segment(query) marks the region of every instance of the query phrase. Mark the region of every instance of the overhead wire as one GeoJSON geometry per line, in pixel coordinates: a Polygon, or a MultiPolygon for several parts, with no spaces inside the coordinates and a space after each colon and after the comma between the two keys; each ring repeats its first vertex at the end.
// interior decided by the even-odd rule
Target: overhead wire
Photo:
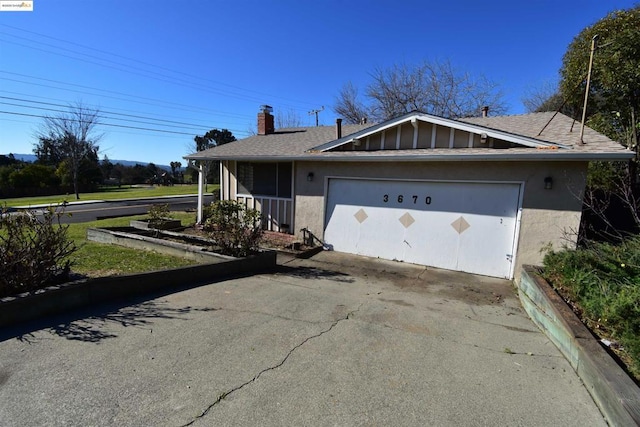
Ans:
{"type": "MultiPolygon", "coordinates": [[[[188,123],[143,116],[121,113],[113,112],[99,108],[89,106],[88,108],[98,110],[101,116],[106,114],[143,119],[159,122],[159,124],[163,126],[170,126],[163,123],[170,123],[180,125],[184,126],[172,126],[175,127],[184,127],[205,128],[209,126],[200,124],[188,123]]],[[[66,108],[70,107],[67,105],[47,102],[30,100],[22,98],[16,98],[12,97],[0,96],[0,99],[6,99],[14,101],[26,102],[31,103],[66,108]]],[[[37,108],[31,106],[9,103],[5,101],[0,101],[0,104],[19,106],[30,108],[37,108]]],[[[116,118],[115,119],[135,122],[132,120],[120,119],[116,118]]],[[[53,110],[51,111],[63,112],[67,111],[53,110]]],[[[138,122],[141,123],[151,124],[149,122],[138,122]]]]}
{"type": "MultiPolygon", "coordinates": [[[[137,98],[171,106],[177,106],[184,110],[200,112],[204,110],[223,116],[246,118],[250,116],[242,115],[231,113],[226,113],[218,110],[197,108],[183,104],[151,98],[133,95],[111,90],[96,88],[89,86],[64,82],[56,80],[3,70],[0,70],[0,73],[6,74],[38,80],[96,91],[109,93],[131,98],[137,98]]],[[[6,77],[0,77],[0,79],[10,81],[39,86],[92,95],[138,103],[163,108],[175,108],[160,105],[153,103],[131,100],[110,96],[75,90],[37,83],[30,82],[6,77]]]]}
{"type": "MultiPolygon", "coordinates": [[[[142,64],[157,69],[161,69],[181,76],[208,82],[246,92],[260,95],[262,98],[258,98],[254,95],[248,95],[221,89],[215,89],[210,86],[195,85],[190,81],[179,78],[170,77],[156,71],[151,71],[96,56],[53,45],[39,41],[16,36],[5,32],[0,33],[7,35],[34,43],[51,47],[68,52],[96,59],[103,62],[111,63],[136,69],[148,74],[154,74],[164,78],[153,77],[144,74],[143,76],[174,84],[190,87],[215,93],[234,98],[260,102],[265,95],[266,97],[281,99],[298,104],[311,105],[318,105],[307,101],[301,101],[253,90],[248,89],[209,79],[149,63],[132,58],[61,39],[48,36],[35,32],[4,24],[0,25],[46,38],[73,45],[89,50],[98,52],[130,61],[142,64]],[[177,83],[179,81],[184,83],[177,83]]],[[[46,50],[27,45],[23,43],[11,42],[13,43],[28,48],[66,57],[132,74],[142,75],[132,71],[90,61],[56,52],[46,50]]],[[[286,107],[302,111],[303,108],[291,105],[283,104],[286,107]]]]}
{"type": "MultiPolygon", "coordinates": [[[[100,126],[105,126],[119,128],[141,130],[180,135],[187,135],[193,137],[193,133],[180,132],[162,129],[145,128],[141,127],[116,124],[110,123],[100,122],[100,126]]],[[[47,115],[40,115],[0,110],[0,114],[5,114],[21,116],[29,117],[42,118],[47,118],[47,115]]],[[[70,121],[82,122],[83,121],[75,119],[69,118],[70,121]]],[[[237,131],[231,130],[233,132],[237,131]]]]}
{"type": "MultiPolygon", "coordinates": [[[[67,100],[63,99],[36,95],[19,92],[11,91],[4,90],[0,89],[0,93],[15,95],[26,96],[33,98],[44,99],[44,100],[64,102],[68,104],[64,105],[69,105],[67,100]]],[[[116,111],[122,111],[130,113],[138,113],[142,114],[144,113],[137,110],[133,110],[124,108],[119,108],[111,106],[108,109],[116,111]]],[[[154,112],[154,116],[159,117],[169,117],[178,119],[182,119],[182,117],[176,117],[175,114],[162,114],[154,112]]],[[[94,108],[103,110],[103,105],[98,106],[94,105],[94,108]]],[[[251,116],[237,116],[248,119],[251,116]]]]}

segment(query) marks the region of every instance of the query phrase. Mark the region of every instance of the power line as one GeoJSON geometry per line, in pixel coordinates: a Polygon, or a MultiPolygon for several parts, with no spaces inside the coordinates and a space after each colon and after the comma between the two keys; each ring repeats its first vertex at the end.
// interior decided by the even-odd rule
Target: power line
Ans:
{"type": "MultiPolygon", "coordinates": [[[[64,106],[68,106],[68,101],[63,99],[41,96],[30,94],[12,91],[2,90],[0,88],[0,93],[3,93],[15,95],[28,96],[32,98],[36,98],[43,99],[51,101],[67,102],[64,106]]],[[[134,113],[143,113],[139,111],[122,108],[107,107],[111,110],[122,111],[134,113]]],[[[181,118],[174,115],[160,114],[153,113],[158,117],[164,117],[181,118]]],[[[251,116],[237,115],[238,118],[247,119],[251,116]]],[[[94,106],[94,108],[102,110],[104,108],[101,106],[94,106]]],[[[193,110],[200,112],[208,110],[205,109],[200,110],[193,110]]],[[[227,119],[231,121],[236,119],[227,119]]],[[[128,100],[124,101],[132,102],[128,100]]]]}
{"type": "MultiPolygon", "coordinates": [[[[193,111],[200,112],[204,110],[223,116],[225,115],[231,117],[235,116],[241,118],[247,118],[250,116],[221,112],[217,110],[207,109],[197,109],[184,104],[166,101],[157,99],[131,95],[125,93],[98,88],[55,80],[2,70],[0,70],[1,73],[54,83],[75,87],[114,94],[132,98],[137,98],[171,106],[178,106],[187,111],[193,111]]],[[[164,108],[170,108],[157,104],[132,100],[110,96],[75,90],[30,82],[4,77],[0,77],[3,80],[13,81],[21,83],[52,88],[57,89],[74,92],[106,97],[130,102],[134,102],[164,108]]]]}
{"type": "MultiPolygon", "coordinates": [[[[174,70],[154,64],[149,63],[110,52],[94,48],[77,43],[53,37],[5,24],[0,24],[6,27],[36,35],[40,37],[46,38],[73,45],[89,50],[120,58],[156,69],[161,69],[180,76],[187,77],[242,91],[259,95],[262,98],[257,98],[253,95],[246,95],[236,92],[226,91],[227,96],[248,100],[262,102],[264,97],[274,98],[305,105],[318,105],[311,102],[292,99],[249,89],[229,84],[174,70]]],[[[84,53],[38,41],[17,36],[4,32],[0,33],[13,37],[62,50],[84,56],[97,59],[104,62],[117,64],[131,68],[129,64],[124,64],[84,53]]],[[[101,66],[117,69],[119,71],[137,74],[126,69],[121,69],[58,53],[36,48],[32,46],[12,42],[25,47],[67,57],[101,66]]],[[[135,68],[149,74],[155,74],[164,77],[169,77],[155,71],[150,71],[136,66],[135,68]]],[[[192,87],[194,87],[193,82],[181,79],[177,79],[192,87]]],[[[214,89],[209,87],[208,90],[224,94],[224,91],[220,89],[214,89]]],[[[175,77],[171,77],[170,83],[175,84],[175,77]]],[[[290,105],[283,105],[286,107],[297,109],[297,107],[290,105]]],[[[162,81],[168,81],[163,79],[158,79],[162,81]]]]}
{"type": "MultiPolygon", "coordinates": [[[[217,89],[200,85],[196,85],[186,80],[175,78],[170,78],[161,74],[144,70],[143,70],[145,74],[96,62],[60,53],[38,48],[20,43],[15,42],[11,42],[11,44],[28,48],[72,59],[86,63],[92,64],[122,72],[140,76],[149,79],[153,79],[161,82],[189,88],[200,91],[233,98],[241,99],[246,101],[259,102],[264,101],[260,98],[246,95],[234,94],[217,89]],[[152,76],[148,74],[156,74],[161,76],[164,78],[152,76]]],[[[113,61],[105,61],[109,63],[113,61]]]]}
{"type": "MultiPolygon", "coordinates": [[[[99,124],[102,126],[106,126],[120,128],[140,130],[173,134],[193,136],[193,133],[189,133],[173,131],[161,129],[156,129],[139,127],[100,122],[99,124]]],[[[0,114],[5,114],[22,116],[40,118],[47,118],[47,116],[7,111],[0,111],[0,114]]],[[[80,120],[74,119],[68,119],[72,121],[81,122],[80,120]]]]}
{"type": "MultiPolygon", "coordinates": [[[[98,108],[94,108],[102,115],[106,114],[150,120],[159,122],[172,123],[187,126],[185,127],[204,128],[210,127],[199,124],[187,123],[150,117],[135,115],[112,112],[98,108]]],[[[59,104],[18,98],[0,96],[0,99],[5,99],[17,101],[33,103],[37,104],[69,108],[68,105],[59,104]]],[[[10,103],[0,101],[0,104],[3,104],[28,108],[40,108],[36,107],[10,103]]],[[[135,122],[137,121],[116,118],[115,119],[135,122]]],[[[59,110],[51,110],[49,111],[64,112],[59,110]]],[[[170,126],[172,125],[167,125],[161,124],[164,126],[170,126]]],[[[149,123],[147,122],[138,122],[141,123],[149,123]]],[[[181,127],[179,126],[171,126],[174,127],[181,127]]]]}

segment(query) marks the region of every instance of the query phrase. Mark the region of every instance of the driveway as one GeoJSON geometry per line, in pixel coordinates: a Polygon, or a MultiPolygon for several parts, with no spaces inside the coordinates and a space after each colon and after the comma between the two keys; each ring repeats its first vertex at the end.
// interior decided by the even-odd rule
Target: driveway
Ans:
{"type": "Polygon", "coordinates": [[[0,333],[0,415],[2,426],[73,425],[165,426],[400,425],[406,426],[445,425],[468,426],[501,425],[541,425],[588,426],[607,425],[581,382],[557,349],[527,318],[509,281],[326,252],[307,260],[284,260],[280,272],[224,281],[127,305],[98,307],[0,333]]]}

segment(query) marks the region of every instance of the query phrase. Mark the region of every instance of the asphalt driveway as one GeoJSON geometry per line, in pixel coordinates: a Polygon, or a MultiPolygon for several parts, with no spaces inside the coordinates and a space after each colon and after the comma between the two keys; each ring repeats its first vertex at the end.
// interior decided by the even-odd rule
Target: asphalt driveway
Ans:
{"type": "Polygon", "coordinates": [[[75,425],[163,426],[208,425],[268,426],[297,425],[467,425],[537,425],[592,426],[607,425],[576,374],[546,336],[539,331],[523,312],[511,283],[507,281],[324,252],[309,260],[289,260],[278,273],[224,281],[126,305],[111,305],[55,317],[0,334],[0,423],[4,426],[75,425]]]}

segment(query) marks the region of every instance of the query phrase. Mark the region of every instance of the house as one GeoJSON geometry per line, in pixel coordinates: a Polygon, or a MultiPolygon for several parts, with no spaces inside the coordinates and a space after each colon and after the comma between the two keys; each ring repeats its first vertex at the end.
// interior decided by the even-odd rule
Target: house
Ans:
{"type": "Polygon", "coordinates": [[[543,248],[574,244],[579,226],[588,162],[593,161],[623,161],[632,158],[633,152],[590,128],[584,128],[583,144],[580,139],[581,125],[563,114],[541,113],[494,117],[481,116],[454,120],[416,112],[377,124],[343,125],[338,118],[337,125],[277,130],[269,107],[258,112],[258,135],[186,156],[188,160],[220,162],[220,199],[237,200],[261,211],[268,229],[299,234],[303,228],[314,234],[333,250],[503,278],[518,277],[521,265],[540,263],[543,248]]]}

